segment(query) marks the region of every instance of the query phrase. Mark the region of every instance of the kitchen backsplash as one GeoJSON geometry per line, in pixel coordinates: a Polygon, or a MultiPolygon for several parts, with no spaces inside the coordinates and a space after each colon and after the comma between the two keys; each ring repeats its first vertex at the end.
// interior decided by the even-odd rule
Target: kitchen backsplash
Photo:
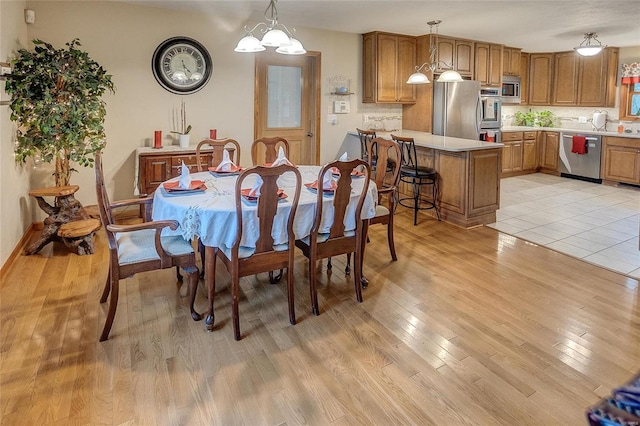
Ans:
{"type": "Polygon", "coordinates": [[[526,112],[531,111],[536,111],[550,110],[555,115],[554,127],[558,127],[571,129],[588,131],[593,130],[592,118],[594,112],[607,112],[607,119],[605,131],[616,132],[620,123],[625,129],[629,129],[634,133],[640,131],[640,122],[621,122],[618,118],[618,108],[576,108],[554,107],[513,106],[503,105],[502,112],[503,126],[513,126],[516,111],[526,112]],[[586,118],[586,124],[580,121],[586,118]]]}
{"type": "Polygon", "coordinates": [[[369,104],[361,104],[359,111],[362,115],[362,129],[368,129],[394,131],[402,129],[402,105],[391,105],[369,104]]]}

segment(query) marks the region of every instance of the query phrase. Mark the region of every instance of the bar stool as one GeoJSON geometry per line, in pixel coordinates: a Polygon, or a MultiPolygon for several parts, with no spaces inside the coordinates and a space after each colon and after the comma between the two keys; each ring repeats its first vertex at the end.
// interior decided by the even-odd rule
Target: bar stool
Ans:
{"type": "Polygon", "coordinates": [[[368,148],[371,141],[376,138],[376,134],[375,130],[365,130],[357,128],[356,129],[358,133],[361,145],[361,159],[370,163],[375,168],[376,158],[375,152],[372,157],[373,161],[369,162],[369,155],[368,148]]]}
{"type": "Polygon", "coordinates": [[[402,153],[400,175],[400,181],[413,185],[413,197],[407,197],[399,199],[398,202],[402,206],[414,209],[414,226],[417,225],[417,218],[418,210],[425,210],[434,209],[436,212],[437,220],[440,221],[439,211],[437,205],[437,197],[438,193],[437,182],[437,171],[429,167],[418,166],[414,138],[396,136],[392,134],[391,138],[399,144],[402,153]],[[421,187],[425,185],[432,185],[432,200],[422,200],[420,196],[421,187]],[[408,200],[412,200],[412,204],[408,204],[408,200]],[[426,205],[420,206],[421,202],[426,205]]]}

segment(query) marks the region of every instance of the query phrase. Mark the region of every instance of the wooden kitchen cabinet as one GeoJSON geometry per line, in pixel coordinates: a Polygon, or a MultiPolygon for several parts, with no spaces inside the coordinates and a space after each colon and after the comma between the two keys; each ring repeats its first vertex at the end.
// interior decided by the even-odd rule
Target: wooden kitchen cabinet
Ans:
{"type": "Polygon", "coordinates": [[[559,150],[559,139],[560,135],[559,132],[542,132],[542,152],[540,164],[542,171],[549,172],[558,172],[559,150]]]}
{"type": "MultiPolygon", "coordinates": [[[[182,162],[188,167],[191,173],[197,172],[197,159],[195,153],[195,149],[184,149],[186,150],[161,152],[140,152],[138,157],[139,165],[139,188],[141,196],[146,196],[153,193],[158,186],[163,182],[169,179],[180,175],[182,162]]],[[[202,161],[206,163],[207,167],[212,163],[212,153],[202,153],[202,161]]]]}
{"type": "Polygon", "coordinates": [[[521,76],[521,49],[517,48],[507,47],[503,47],[502,66],[502,74],[505,75],[517,76],[521,76]]]}
{"type": "Polygon", "coordinates": [[[475,64],[474,69],[475,75],[474,79],[480,81],[481,86],[492,87],[501,87],[502,81],[503,59],[503,46],[497,44],[481,43],[475,42],[475,64]]]}
{"type": "Polygon", "coordinates": [[[520,64],[521,75],[521,83],[520,87],[521,93],[521,105],[528,105],[529,73],[529,54],[523,52],[520,56],[521,66],[520,64]]]}
{"type": "Polygon", "coordinates": [[[416,37],[410,36],[379,32],[363,34],[363,103],[393,103],[397,104],[408,103],[415,103],[415,85],[405,84],[408,77],[415,72],[416,60],[416,37]]]}
{"type": "Polygon", "coordinates": [[[604,180],[634,184],[640,184],[640,139],[613,137],[603,137],[603,155],[602,176],[604,180]]]}
{"type": "Polygon", "coordinates": [[[531,105],[551,105],[551,92],[553,77],[553,53],[531,53],[529,56],[529,78],[528,103],[531,105]]]}
{"type": "Polygon", "coordinates": [[[574,51],[569,52],[560,52],[554,54],[553,71],[553,79],[552,104],[560,106],[567,105],[576,105],[578,97],[578,79],[579,55],[574,51]]]}
{"type": "Polygon", "coordinates": [[[522,159],[522,172],[535,172],[539,166],[538,155],[539,150],[538,147],[538,142],[537,138],[538,132],[534,131],[527,131],[523,133],[522,152],[523,150],[522,159]]]}
{"type": "Polygon", "coordinates": [[[502,177],[514,175],[522,171],[523,157],[523,132],[502,132],[502,142],[504,146],[502,150],[501,173],[502,177]]]}
{"type": "Polygon", "coordinates": [[[453,68],[462,76],[473,78],[474,72],[474,42],[470,40],[458,39],[439,35],[434,38],[437,49],[437,58],[438,66],[434,72],[441,73],[453,68]]]}

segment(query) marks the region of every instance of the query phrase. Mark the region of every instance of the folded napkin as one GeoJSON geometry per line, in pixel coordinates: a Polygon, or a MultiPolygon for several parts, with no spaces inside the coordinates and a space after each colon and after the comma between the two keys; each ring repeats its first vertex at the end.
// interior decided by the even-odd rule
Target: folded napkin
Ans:
{"type": "Polygon", "coordinates": [[[226,148],[223,151],[223,158],[222,160],[216,168],[216,171],[227,172],[232,171],[236,166],[230,159],[229,152],[226,148]]]}
{"type": "Polygon", "coordinates": [[[348,156],[346,151],[340,156],[339,161],[344,161],[342,162],[348,161],[348,156]]]}
{"type": "Polygon", "coordinates": [[[184,161],[183,160],[181,167],[181,173],[179,181],[179,184],[180,188],[185,189],[189,189],[192,181],[189,169],[184,163],[184,161]]]}
{"type": "Polygon", "coordinates": [[[323,185],[322,183],[323,190],[333,190],[335,189],[337,184],[332,172],[330,170],[324,175],[323,180],[323,185]]]}
{"type": "Polygon", "coordinates": [[[284,164],[292,166],[294,165],[287,159],[285,155],[283,147],[279,147],[278,156],[275,161],[271,164],[271,167],[279,166],[284,164]]]}
{"type": "Polygon", "coordinates": [[[260,195],[260,189],[263,183],[263,181],[261,177],[257,175],[257,179],[254,185],[251,189],[248,194],[248,196],[255,197],[259,197],[260,195]]]}

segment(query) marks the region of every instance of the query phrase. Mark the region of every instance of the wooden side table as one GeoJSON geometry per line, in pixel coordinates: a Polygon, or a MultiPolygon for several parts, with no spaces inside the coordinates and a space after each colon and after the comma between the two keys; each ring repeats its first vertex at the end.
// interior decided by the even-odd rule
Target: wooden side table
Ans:
{"type": "MultiPolygon", "coordinates": [[[[76,185],[70,185],[68,186],[58,186],[36,189],[29,191],[29,195],[35,197],[40,208],[49,215],[44,221],[44,226],[39,239],[30,245],[25,250],[25,254],[28,255],[34,254],[41,250],[44,246],[53,241],[61,241],[66,242],[59,234],[60,227],[70,222],[86,220],[90,218],[79,201],[75,199],[74,195],[80,187],[76,185]],[[55,197],[55,202],[51,206],[43,197],[55,197]]],[[[91,248],[82,252],[78,251],[78,254],[93,253],[93,244],[90,244],[91,248]]],[[[92,230],[88,235],[92,240],[93,234],[98,227],[92,230]]]]}

